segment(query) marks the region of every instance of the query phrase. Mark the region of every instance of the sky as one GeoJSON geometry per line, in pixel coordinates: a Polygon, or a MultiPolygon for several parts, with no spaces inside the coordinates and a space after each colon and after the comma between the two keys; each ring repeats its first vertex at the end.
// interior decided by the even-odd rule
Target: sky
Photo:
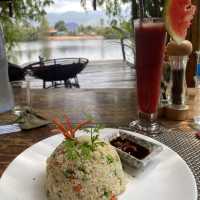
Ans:
{"type": "MultiPolygon", "coordinates": [[[[80,0],[54,0],[55,3],[51,5],[52,6],[46,8],[46,12],[49,13],[61,13],[69,11],[80,11],[84,12],[85,11],[83,7],[80,4],[80,0]]],[[[92,0],[88,0],[87,5],[87,10],[92,10],[91,1],[92,0]]]]}

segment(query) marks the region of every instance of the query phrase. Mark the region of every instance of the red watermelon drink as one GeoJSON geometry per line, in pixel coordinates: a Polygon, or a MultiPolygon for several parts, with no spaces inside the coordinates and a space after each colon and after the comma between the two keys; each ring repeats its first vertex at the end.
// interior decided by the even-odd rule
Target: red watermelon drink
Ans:
{"type": "Polygon", "coordinates": [[[164,51],[165,37],[165,30],[164,23],[159,21],[157,22],[147,21],[142,23],[138,22],[135,23],[135,30],[136,52],[136,61],[137,83],[137,90],[139,110],[144,113],[148,113],[150,114],[156,112],[160,94],[160,85],[162,68],[164,51]]]}
{"type": "Polygon", "coordinates": [[[160,85],[164,53],[165,41],[165,37],[166,33],[164,24],[162,20],[157,18],[142,19],[144,21],[136,20],[134,24],[135,32],[136,56],[136,63],[137,85],[137,95],[139,111],[139,119],[136,124],[132,124],[135,128],[153,133],[158,131],[158,126],[155,122],[157,109],[160,93],[160,85]]]}
{"type": "Polygon", "coordinates": [[[166,0],[164,7],[164,24],[160,19],[152,18],[145,19],[144,17],[146,12],[145,11],[144,0],[139,0],[139,6],[140,20],[135,21],[134,25],[135,31],[136,57],[137,85],[138,104],[139,110],[139,120],[131,122],[130,125],[131,128],[142,130],[146,134],[151,134],[160,133],[160,127],[156,121],[156,114],[157,108],[160,92],[160,83],[164,50],[165,34],[165,27],[171,37],[176,43],[180,44],[185,38],[187,34],[187,30],[195,13],[196,7],[195,5],[192,5],[191,0],[166,0]]]}

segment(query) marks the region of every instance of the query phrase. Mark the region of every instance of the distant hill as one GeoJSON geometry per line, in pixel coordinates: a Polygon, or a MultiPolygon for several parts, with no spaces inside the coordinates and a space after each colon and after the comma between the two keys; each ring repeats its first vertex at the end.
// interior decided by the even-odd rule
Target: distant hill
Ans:
{"type": "Polygon", "coordinates": [[[59,13],[48,13],[47,16],[48,21],[51,26],[54,26],[57,21],[61,20],[65,21],[66,24],[71,23],[75,23],[79,25],[100,25],[101,23],[101,19],[103,19],[104,23],[104,24],[108,24],[109,19],[103,11],[91,11],[81,12],[69,11],[71,12],[59,13]]]}

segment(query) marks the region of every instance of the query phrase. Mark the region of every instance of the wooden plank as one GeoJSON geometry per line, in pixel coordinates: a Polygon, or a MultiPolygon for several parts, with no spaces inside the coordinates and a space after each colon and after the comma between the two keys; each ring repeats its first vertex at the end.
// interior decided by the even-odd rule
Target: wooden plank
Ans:
{"type": "Polygon", "coordinates": [[[133,88],[135,85],[135,69],[131,68],[128,66],[122,61],[103,61],[99,62],[91,62],[82,73],[78,76],[81,88],[129,88],[133,88]]]}

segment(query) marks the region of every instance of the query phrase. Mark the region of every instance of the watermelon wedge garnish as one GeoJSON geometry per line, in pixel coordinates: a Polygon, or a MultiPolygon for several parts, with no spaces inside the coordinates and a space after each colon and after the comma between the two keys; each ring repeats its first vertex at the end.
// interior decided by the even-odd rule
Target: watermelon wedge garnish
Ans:
{"type": "Polygon", "coordinates": [[[197,6],[192,5],[191,0],[166,0],[165,7],[165,13],[164,11],[165,18],[165,22],[166,28],[168,32],[173,39],[173,40],[179,44],[184,40],[187,34],[187,30],[190,26],[191,24],[191,20],[192,20],[195,13],[196,7],[197,6]]]}

